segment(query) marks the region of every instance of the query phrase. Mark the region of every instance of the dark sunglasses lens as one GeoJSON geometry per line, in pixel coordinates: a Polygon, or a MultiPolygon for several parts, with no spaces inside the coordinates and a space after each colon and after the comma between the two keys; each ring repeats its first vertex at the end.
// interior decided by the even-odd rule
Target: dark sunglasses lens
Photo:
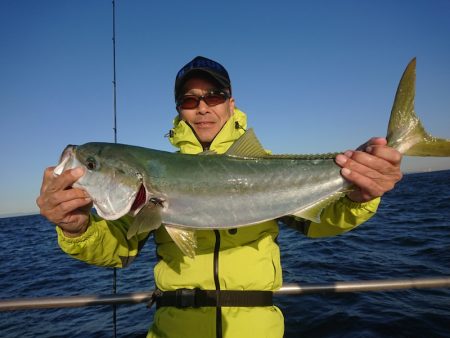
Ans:
{"type": "Polygon", "coordinates": [[[197,107],[200,101],[198,97],[193,96],[191,97],[185,97],[181,100],[180,105],[181,108],[184,109],[192,109],[197,107]]]}
{"type": "Polygon", "coordinates": [[[193,96],[186,96],[181,99],[178,105],[181,109],[193,109],[197,107],[202,99],[203,99],[205,103],[209,106],[215,106],[223,103],[227,100],[228,96],[224,93],[212,93],[208,94],[205,94],[207,95],[201,97],[193,96]]]}
{"type": "Polygon", "coordinates": [[[221,94],[209,94],[204,97],[204,100],[208,106],[213,106],[224,103],[226,100],[226,96],[221,94]]]}

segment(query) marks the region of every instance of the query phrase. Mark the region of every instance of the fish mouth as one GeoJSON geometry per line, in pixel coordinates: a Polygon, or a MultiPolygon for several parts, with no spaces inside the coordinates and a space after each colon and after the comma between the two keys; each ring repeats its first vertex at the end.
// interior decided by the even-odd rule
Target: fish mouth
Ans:
{"type": "Polygon", "coordinates": [[[73,157],[75,156],[75,152],[77,147],[76,145],[67,145],[60,157],[59,164],[54,168],[53,175],[57,176],[61,175],[69,166],[69,169],[73,161],[73,157]]]}
{"type": "Polygon", "coordinates": [[[136,197],[131,207],[130,211],[134,212],[140,209],[147,201],[147,195],[146,190],[143,184],[142,183],[136,195],[136,197]]]}

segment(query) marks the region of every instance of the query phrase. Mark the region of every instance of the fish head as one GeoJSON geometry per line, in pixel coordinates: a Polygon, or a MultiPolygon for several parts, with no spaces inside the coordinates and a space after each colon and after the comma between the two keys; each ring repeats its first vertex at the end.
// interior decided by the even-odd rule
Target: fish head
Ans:
{"type": "Polygon", "coordinates": [[[93,204],[98,214],[103,218],[109,220],[117,219],[129,213],[133,215],[137,214],[147,202],[148,197],[139,166],[131,157],[123,146],[109,143],[87,143],[80,146],[68,145],[61,156],[59,165],[54,170],[55,175],[60,175],[63,171],[79,167],[84,168],[84,175],[77,180],[73,185],[73,187],[82,189],[88,192],[93,201],[93,204]]]}

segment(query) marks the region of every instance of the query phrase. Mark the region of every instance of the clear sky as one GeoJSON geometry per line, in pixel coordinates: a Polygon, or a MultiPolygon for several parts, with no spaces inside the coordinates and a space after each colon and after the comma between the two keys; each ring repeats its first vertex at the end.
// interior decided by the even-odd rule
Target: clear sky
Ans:
{"type": "MultiPolygon", "coordinates": [[[[450,138],[450,0],[437,0],[271,1],[160,1],[116,0],[118,142],[165,150],[174,150],[165,137],[174,116],[173,85],[175,75],[181,66],[199,54],[220,61],[229,71],[237,105],[249,115],[249,126],[254,128],[263,145],[276,153],[315,153],[344,150],[356,147],[372,136],[384,136],[397,84],[406,65],[413,57],[417,57],[417,83],[416,110],[428,131],[435,135],[450,138]]],[[[113,141],[112,56],[112,0],[0,0],[0,215],[36,211],[35,200],[39,192],[44,167],[56,164],[60,153],[67,144],[80,144],[90,141],[113,141]]],[[[450,169],[450,159],[405,161],[403,170],[450,169]]]]}

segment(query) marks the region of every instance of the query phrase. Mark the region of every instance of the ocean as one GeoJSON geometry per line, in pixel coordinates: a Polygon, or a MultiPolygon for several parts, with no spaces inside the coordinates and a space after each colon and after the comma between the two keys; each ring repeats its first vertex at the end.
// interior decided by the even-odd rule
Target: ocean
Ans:
{"type": "MultiPolygon", "coordinates": [[[[394,279],[450,276],[450,171],[406,175],[394,190],[385,195],[376,216],[356,229],[343,235],[322,239],[309,239],[282,225],[279,238],[285,282],[314,283],[384,279],[394,279]]],[[[276,297],[276,303],[285,315],[285,337],[450,337],[450,288],[337,294],[325,294],[276,297]]],[[[112,293],[112,269],[91,266],[73,259],[62,252],[57,245],[54,227],[40,215],[0,218],[0,299],[48,296],[62,296],[112,293]]],[[[0,312],[0,337],[112,337],[113,333],[111,305],[94,307],[0,312]]],[[[149,240],[139,257],[130,267],[117,270],[117,293],[148,291],[153,288],[153,266],[156,260],[153,241],[149,240]]],[[[152,321],[154,308],[148,310],[145,304],[117,306],[117,337],[143,337],[152,321]]]]}

